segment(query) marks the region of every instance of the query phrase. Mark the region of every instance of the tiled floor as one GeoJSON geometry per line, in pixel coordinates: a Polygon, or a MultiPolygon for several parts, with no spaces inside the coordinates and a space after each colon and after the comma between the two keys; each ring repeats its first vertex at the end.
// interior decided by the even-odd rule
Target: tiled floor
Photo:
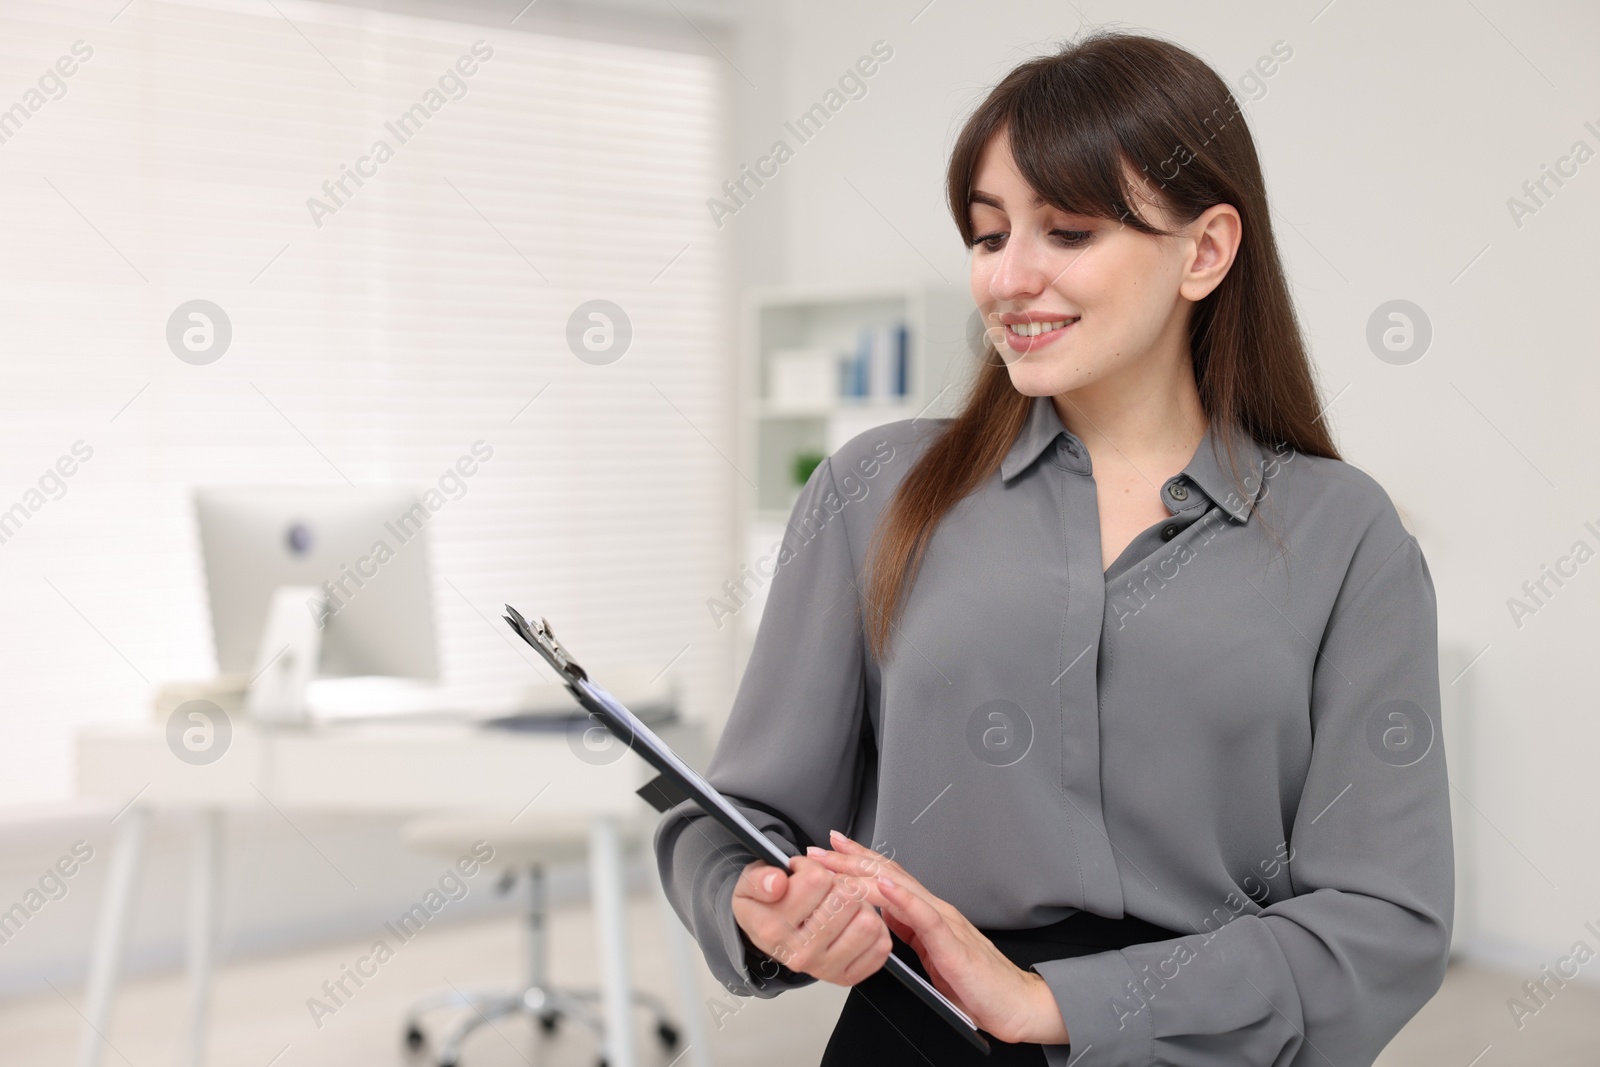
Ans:
{"type": "MultiPolygon", "coordinates": [[[[403,947],[335,1013],[315,1023],[305,1001],[369,947],[356,942],[233,964],[221,970],[216,984],[209,1063],[220,1067],[427,1067],[427,1054],[409,1055],[402,1045],[398,1018],[413,995],[448,982],[465,986],[511,980],[519,965],[521,943],[515,921],[498,919],[430,929],[403,947]]],[[[1477,967],[1456,967],[1433,1002],[1405,1029],[1379,1061],[1379,1067],[1597,1067],[1600,1063],[1600,987],[1569,984],[1519,1031],[1505,1006],[1527,976],[1477,967]]],[[[798,1067],[817,1063],[845,991],[817,985],[767,1001],[736,1001],[702,973],[701,1005],[717,1067],[758,1064],[768,1067],[798,1067]]],[[[185,990],[180,975],[131,981],[119,999],[104,1058],[107,1067],[165,1067],[178,1061],[177,1039],[184,1026],[185,990]]],[[[0,1061],[11,1067],[58,1067],[75,1062],[80,1028],[81,988],[54,993],[0,1003],[0,1061]]],[[[546,1039],[526,1021],[504,1021],[475,1035],[465,1048],[463,1067],[591,1067],[597,1053],[591,1037],[574,1026],[546,1039]]],[[[587,910],[558,909],[552,923],[557,978],[568,985],[592,985],[596,978],[587,910]]],[[[671,1000],[656,902],[643,898],[633,905],[631,928],[636,972],[644,986],[671,1000]]],[[[675,1058],[655,1044],[640,1022],[646,1067],[663,1067],[675,1058]]]]}

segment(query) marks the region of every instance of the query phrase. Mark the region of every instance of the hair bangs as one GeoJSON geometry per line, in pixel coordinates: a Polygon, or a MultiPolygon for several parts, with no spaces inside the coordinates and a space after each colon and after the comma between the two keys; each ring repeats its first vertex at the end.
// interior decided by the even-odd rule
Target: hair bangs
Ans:
{"type": "Polygon", "coordinates": [[[1006,126],[1011,153],[1019,173],[1046,203],[1062,211],[1088,217],[1122,221],[1148,234],[1164,232],[1144,219],[1129,200],[1128,171],[1139,172],[1139,164],[1131,160],[1093,87],[1069,76],[1072,72],[1044,66],[1035,72],[1037,81],[1047,83],[1016,94],[1006,126]]]}

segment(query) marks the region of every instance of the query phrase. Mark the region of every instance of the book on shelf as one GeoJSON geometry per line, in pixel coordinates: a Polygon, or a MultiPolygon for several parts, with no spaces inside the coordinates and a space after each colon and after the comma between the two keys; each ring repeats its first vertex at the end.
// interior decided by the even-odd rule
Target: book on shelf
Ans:
{"type": "Polygon", "coordinates": [[[908,356],[908,331],[904,321],[861,327],[855,350],[839,355],[839,397],[847,403],[893,404],[904,400],[909,391],[908,356]]]}

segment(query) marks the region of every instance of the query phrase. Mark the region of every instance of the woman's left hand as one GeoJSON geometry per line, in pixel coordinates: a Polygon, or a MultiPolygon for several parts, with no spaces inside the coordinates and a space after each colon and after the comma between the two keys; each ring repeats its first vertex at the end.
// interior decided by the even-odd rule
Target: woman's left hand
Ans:
{"type": "Polygon", "coordinates": [[[833,830],[830,836],[834,851],[811,847],[806,854],[838,874],[859,876],[870,903],[880,908],[892,931],[912,946],[934,986],[967,1013],[978,1026],[1002,1041],[1065,1045],[1070,1040],[1055,1000],[1042,976],[1015,966],[953,906],[933,894],[895,862],[833,830]]]}

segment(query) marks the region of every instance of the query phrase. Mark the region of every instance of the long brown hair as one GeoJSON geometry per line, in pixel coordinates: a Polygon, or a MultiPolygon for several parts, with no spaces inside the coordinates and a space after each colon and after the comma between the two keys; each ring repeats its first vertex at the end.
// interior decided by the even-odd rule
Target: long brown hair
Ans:
{"type": "MultiPolygon", "coordinates": [[[[1224,81],[1200,58],[1169,41],[1112,31],[1095,31],[1057,52],[1028,61],[1008,74],[968,119],[953,149],[947,174],[948,204],[965,244],[974,245],[969,198],[980,155],[993,137],[1005,130],[1018,171],[1048,204],[1073,213],[1120,221],[1150,235],[1171,234],[1141,218],[1128,204],[1124,164],[1144,176],[1140,182],[1185,224],[1220,202],[1235,206],[1242,219],[1242,244],[1225,278],[1192,311],[1189,329],[1191,356],[1202,406],[1212,427],[1236,425],[1267,447],[1288,446],[1303,454],[1340,458],[1320,414],[1316,386],[1274,238],[1259,159],[1237,102],[1224,81]]],[[[869,550],[866,627],[871,653],[879,662],[933,531],[945,514],[995,472],[1026,421],[1032,398],[1016,391],[992,341],[988,341],[965,405],[911,468],[874,532],[869,550]]],[[[1246,501],[1230,434],[1223,434],[1229,467],[1246,501]]]]}

